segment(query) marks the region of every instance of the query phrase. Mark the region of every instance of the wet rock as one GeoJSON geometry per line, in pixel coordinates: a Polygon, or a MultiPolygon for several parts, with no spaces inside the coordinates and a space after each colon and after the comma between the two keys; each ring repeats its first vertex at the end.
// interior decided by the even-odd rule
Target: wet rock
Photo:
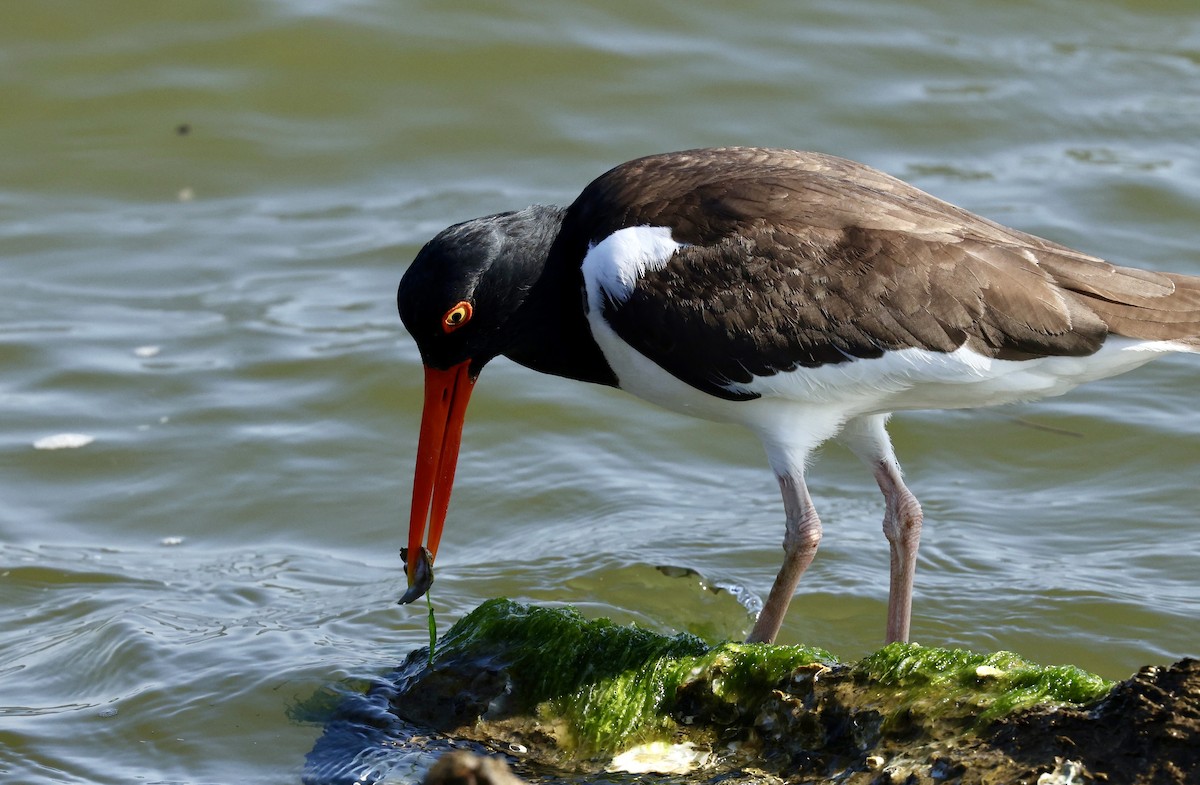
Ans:
{"type": "MultiPolygon", "coordinates": [[[[535,608],[493,600],[465,618],[448,633],[431,665],[425,651],[413,652],[405,664],[362,698],[393,717],[398,747],[464,745],[507,755],[518,775],[543,781],[610,782],[616,769],[665,774],[668,782],[833,782],[855,785],[963,783],[969,785],[1128,783],[1158,785],[1200,782],[1200,663],[1187,659],[1169,668],[1148,668],[1116,686],[1070,666],[1042,668],[1005,651],[988,655],[895,643],[855,664],[838,663],[829,653],[800,647],[731,644],[712,646],[690,636],[666,637],[601,620],[589,622],[570,610],[535,608]]],[[[460,758],[438,771],[501,777],[495,765],[460,758]]]]}
{"type": "Polygon", "coordinates": [[[1078,762],[1077,783],[1095,782],[1164,784],[1177,783],[1200,783],[1200,661],[1187,658],[1170,667],[1146,666],[1130,679],[1117,684],[1105,698],[1087,709],[1031,710],[996,724],[988,740],[1017,763],[1027,764],[1030,770],[1043,773],[1058,760],[1078,762]]]}
{"type": "Polygon", "coordinates": [[[523,785],[524,781],[514,775],[502,758],[491,756],[482,756],[466,751],[452,751],[442,756],[430,769],[423,781],[425,785],[523,785]]]}

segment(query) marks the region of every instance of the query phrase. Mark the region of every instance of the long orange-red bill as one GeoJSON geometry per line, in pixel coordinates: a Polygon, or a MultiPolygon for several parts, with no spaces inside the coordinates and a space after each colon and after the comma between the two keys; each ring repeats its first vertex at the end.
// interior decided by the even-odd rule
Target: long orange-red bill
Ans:
{"type": "Polygon", "coordinates": [[[466,409],[474,381],[469,372],[469,359],[443,371],[425,366],[425,394],[415,469],[406,565],[409,589],[399,602],[403,604],[414,601],[423,595],[432,581],[432,565],[441,537],[452,488],[466,409]],[[423,548],[427,522],[429,530],[427,559],[423,548]]]}

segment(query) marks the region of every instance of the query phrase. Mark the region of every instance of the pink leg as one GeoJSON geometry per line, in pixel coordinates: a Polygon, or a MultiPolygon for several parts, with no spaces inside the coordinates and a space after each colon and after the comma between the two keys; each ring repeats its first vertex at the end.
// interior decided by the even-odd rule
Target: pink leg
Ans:
{"type": "Polygon", "coordinates": [[[872,471],[885,499],[884,532],[890,546],[890,579],[886,642],[907,641],[909,635],[914,575],[923,517],[919,502],[903,482],[899,466],[886,429],[887,415],[873,415],[849,421],[839,437],[872,471]]]}
{"type": "Polygon", "coordinates": [[[886,638],[886,642],[907,641],[909,636],[915,567],[923,519],[923,513],[919,502],[902,481],[898,466],[894,460],[881,460],[875,467],[874,474],[885,498],[884,533],[890,544],[890,582],[886,638]]]}
{"type": "Polygon", "coordinates": [[[789,604],[801,577],[814,558],[822,533],[822,527],[801,474],[778,476],[786,514],[786,529],[784,543],[785,558],[765,604],[747,641],[771,643],[777,637],[789,604]]]}

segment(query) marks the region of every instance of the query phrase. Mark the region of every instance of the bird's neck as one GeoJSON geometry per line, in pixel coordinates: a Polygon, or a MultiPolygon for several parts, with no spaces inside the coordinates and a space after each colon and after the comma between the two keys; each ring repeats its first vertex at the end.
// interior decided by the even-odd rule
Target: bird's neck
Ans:
{"type": "Polygon", "coordinates": [[[533,370],[582,381],[617,387],[617,380],[592,335],[586,316],[581,265],[586,246],[579,250],[561,234],[566,209],[546,213],[546,230],[523,238],[528,245],[520,255],[523,264],[528,265],[532,284],[524,301],[513,318],[516,322],[515,339],[502,354],[510,359],[533,370]]]}

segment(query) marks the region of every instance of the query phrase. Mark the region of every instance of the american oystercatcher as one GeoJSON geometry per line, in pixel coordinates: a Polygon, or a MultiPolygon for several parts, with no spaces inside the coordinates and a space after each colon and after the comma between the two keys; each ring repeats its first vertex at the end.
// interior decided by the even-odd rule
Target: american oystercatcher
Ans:
{"type": "Polygon", "coordinates": [[[569,207],[536,206],[459,223],[424,245],[399,284],[400,318],[417,343],[425,368],[425,392],[410,520],[407,603],[425,593],[446,516],[468,397],[484,365],[499,354],[537,371],[620,388],[668,409],[706,419],[744,424],[760,436],[782,492],[785,513],[784,562],[748,640],[773,642],[800,579],[816,552],[823,529],[805,484],[806,461],[816,446],[836,436],[871,469],[885,499],[883,527],[891,552],[887,641],[907,640],[922,510],[905,483],[885,426],[892,411],[979,407],[1059,395],[1081,383],[1128,371],[1170,351],[1200,352],[1200,278],[1122,267],[978,217],[865,165],[822,154],[777,149],[719,148],[654,155],[622,164],[594,180],[569,207]],[[428,552],[421,551],[428,521],[428,552]]]}

